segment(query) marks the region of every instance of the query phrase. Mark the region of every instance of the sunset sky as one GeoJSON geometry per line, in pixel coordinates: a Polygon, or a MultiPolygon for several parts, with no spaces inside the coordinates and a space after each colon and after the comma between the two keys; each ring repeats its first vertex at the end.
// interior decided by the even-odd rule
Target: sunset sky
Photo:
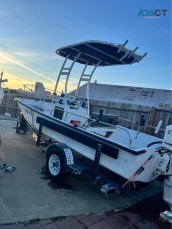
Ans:
{"type": "MultiPolygon", "coordinates": [[[[127,66],[117,66],[98,68],[92,79],[92,83],[96,80],[100,83],[155,88],[172,89],[171,66],[171,11],[170,0],[28,0],[0,0],[0,73],[4,71],[4,78],[8,78],[9,82],[3,85],[10,88],[23,88],[23,84],[34,84],[36,81],[43,82],[47,88],[53,88],[61,66],[63,58],[54,53],[56,49],[67,45],[88,40],[97,40],[115,43],[123,43],[127,40],[129,40],[127,47],[133,49],[138,46],[137,53],[141,55],[147,52],[148,54],[140,63],[127,66]]],[[[71,74],[69,85],[71,90],[76,87],[83,66],[77,63],[71,74]]],[[[59,90],[62,90],[61,86],[65,79],[62,79],[59,90]]]]}

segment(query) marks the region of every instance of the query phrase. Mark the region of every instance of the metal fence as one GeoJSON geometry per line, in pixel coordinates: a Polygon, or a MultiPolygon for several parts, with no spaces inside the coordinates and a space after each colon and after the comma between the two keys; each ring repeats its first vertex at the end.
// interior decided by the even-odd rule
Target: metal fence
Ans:
{"type": "Polygon", "coordinates": [[[8,95],[6,94],[3,98],[3,99],[0,105],[0,114],[8,114],[12,117],[18,118],[17,117],[19,116],[20,112],[20,110],[15,99],[17,97],[16,94],[8,94],[8,95]]]}
{"type": "MultiPolygon", "coordinates": [[[[0,114],[7,114],[11,116],[12,117],[17,118],[19,115],[21,111],[15,99],[18,98],[36,99],[40,99],[40,97],[38,98],[37,94],[28,92],[22,92],[18,93],[9,93],[5,94],[2,101],[0,105],[0,114]]],[[[43,98],[47,101],[51,99],[50,97],[52,96],[48,95],[43,98]]]]}

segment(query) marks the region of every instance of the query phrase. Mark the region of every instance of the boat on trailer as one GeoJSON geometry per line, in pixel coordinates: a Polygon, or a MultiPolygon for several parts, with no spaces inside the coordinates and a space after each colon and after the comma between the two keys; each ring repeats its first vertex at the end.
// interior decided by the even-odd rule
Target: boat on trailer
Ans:
{"type": "MultiPolygon", "coordinates": [[[[84,170],[82,166],[78,165],[73,153],[74,151],[93,162],[93,166],[91,176],[93,183],[101,182],[101,191],[107,195],[113,192],[122,190],[130,185],[136,187],[136,183],[147,183],[155,180],[158,176],[163,175],[166,177],[164,184],[164,198],[171,208],[172,205],[171,194],[172,180],[172,144],[171,140],[172,132],[172,125],[167,126],[163,139],[124,127],[117,125],[112,125],[101,122],[101,113],[96,121],[90,118],[89,89],[90,82],[97,67],[120,65],[129,65],[140,62],[147,54],[141,55],[136,53],[137,47],[133,50],[126,48],[127,41],[123,44],[116,44],[99,41],[86,41],[57,49],[56,53],[65,58],[57,79],[53,95],[52,101],[48,102],[41,100],[35,100],[19,98],[16,99],[22,113],[18,122],[17,129],[20,129],[24,121],[37,133],[37,145],[39,145],[42,134],[52,143],[45,150],[46,160],[46,167],[47,173],[51,180],[58,182],[65,179],[67,173],[70,171],[77,174],[81,174],[84,170]],[[68,93],[68,84],[70,74],[75,63],[79,63],[84,65],[78,84],[76,91],[75,96],[68,93]],[[104,176],[99,174],[98,169],[101,166],[112,172],[116,176],[120,177],[125,183],[119,184],[115,181],[111,181],[104,176]],[[87,83],[86,100],[81,100],[78,96],[78,89],[83,81],[87,83]],[[57,96],[57,89],[62,76],[66,76],[65,87],[65,91],[57,96]]],[[[159,125],[156,130],[158,132],[159,125]]]]}

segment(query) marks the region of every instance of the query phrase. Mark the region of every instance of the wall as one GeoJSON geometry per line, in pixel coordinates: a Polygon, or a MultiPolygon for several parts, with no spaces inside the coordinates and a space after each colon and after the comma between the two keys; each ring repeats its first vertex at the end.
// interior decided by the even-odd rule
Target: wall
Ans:
{"type": "Polygon", "coordinates": [[[117,115],[119,116],[118,120],[120,125],[127,127],[129,127],[136,130],[138,129],[138,124],[140,120],[142,113],[145,117],[146,123],[146,127],[144,127],[144,132],[151,134],[156,136],[163,137],[166,126],[172,124],[172,112],[170,106],[161,104],[163,106],[159,107],[144,105],[126,103],[114,102],[110,102],[98,100],[90,100],[90,113],[94,112],[99,113],[100,109],[103,109],[105,115],[106,114],[110,114],[117,115]],[[163,123],[157,136],[154,134],[155,128],[151,128],[157,126],[160,120],[164,121],[163,122],[163,123]]]}

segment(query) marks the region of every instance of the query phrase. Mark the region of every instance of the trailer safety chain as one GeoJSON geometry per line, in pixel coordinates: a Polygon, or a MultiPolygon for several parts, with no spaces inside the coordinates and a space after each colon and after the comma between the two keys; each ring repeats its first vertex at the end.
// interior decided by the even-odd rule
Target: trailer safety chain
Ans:
{"type": "Polygon", "coordinates": [[[140,166],[140,168],[126,181],[122,186],[123,189],[129,182],[133,182],[134,189],[135,187],[136,189],[135,178],[136,176],[140,174],[142,174],[140,173],[144,171],[144,167],[147,163],[152,157],[152,156],[146,160],[143,164],[144,165],[140,166]]]}

